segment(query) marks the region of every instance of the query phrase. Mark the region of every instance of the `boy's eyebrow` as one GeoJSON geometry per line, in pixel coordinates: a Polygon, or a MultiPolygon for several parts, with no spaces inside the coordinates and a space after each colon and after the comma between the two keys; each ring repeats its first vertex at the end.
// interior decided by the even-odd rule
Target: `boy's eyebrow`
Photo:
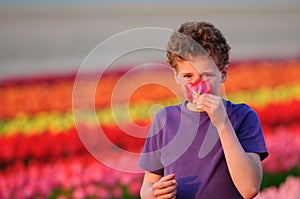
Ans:
{"type": "Polygon", "coordinates": [[[190,72],[183,72],[179,74],[183,75],[181,76],[188,75],[194,75],[194,73],[190,72]]]}
{"type": "MultiPolygon", "coordinates": [[[[200,73],[199,71],[198,74],[205,74],[210,73],[214,73],[214,71],[204,71],[200,73]]],[[[194,74],[194,72],[180,72],[180,74],[194,74]]]]}

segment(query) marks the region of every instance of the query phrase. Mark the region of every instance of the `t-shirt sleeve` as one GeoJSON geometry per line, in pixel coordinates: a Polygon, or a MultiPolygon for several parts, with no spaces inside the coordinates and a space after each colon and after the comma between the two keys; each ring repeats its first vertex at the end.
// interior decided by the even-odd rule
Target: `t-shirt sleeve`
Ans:
{"type": "Polygon", "coordinates": [[[245,106],[243,111],[244,115],[243,120],[242,120],[236,133],[241,144],[245,151],[246,152],[251,152],[256,153],[260,155],[261,160],[265,159],[268,155],[268,153],[261,125],[258,117],[255,111],[250,108],[251,107],[245,106]]]}
{"type": "Polygon", "coordinates": [[[148,135],[145,142],[144,147],[139,160],[138,164],[141,168],[145,170],[159,175],[163,175],[164,171],[163,166],[161,159],[161,150],[160,152],[162,135],[163,124],[161,116],[161,112],[158,112],[155,117],[148,133],[148,135]]]}

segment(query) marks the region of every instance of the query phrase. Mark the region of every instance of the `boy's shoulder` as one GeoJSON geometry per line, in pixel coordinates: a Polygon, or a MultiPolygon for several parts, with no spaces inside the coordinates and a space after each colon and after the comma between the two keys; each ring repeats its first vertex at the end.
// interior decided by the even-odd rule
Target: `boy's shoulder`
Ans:
{"type": "Polygon", "coordinates": [[[229,100],[225,100],[227,108],[232,109],[251,109],[251,108],[248,104],[244,103],[235,103],[229,100]]]}
{"type": "Polygon", "coordinates": [[[245,115],[250,113],[251,114],[256,114],[256,113],[253,108],[251,108],[248,104],[244,103],[234,103],[230,101],[226,101],[225,99],[227,112],[230,116],[230,114],[241,114],[245,115]]]}

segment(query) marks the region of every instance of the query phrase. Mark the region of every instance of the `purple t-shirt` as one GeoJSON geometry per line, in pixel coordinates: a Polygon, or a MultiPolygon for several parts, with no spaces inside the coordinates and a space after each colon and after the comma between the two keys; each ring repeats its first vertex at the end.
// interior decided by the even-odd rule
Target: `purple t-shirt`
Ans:
{"type": "MultiPolygon", "coordinates": [[[[208,115],[204,112],[194,112],[186,108],[187,101],[182,104],[163,108],[156,115],[151,127],[145,143],[144,149],[139,161],[139,166],[147,171],[164,176],[175,172],[175,178],[178,184],[176,199],[206,198],[213,199],[234,199],[242,197],[234,185],[230,176],[217,130],[212,124],[208,115]]],[[[258,153],[262,160],[268,156],[268,154],[259,120],[255,112],[247,104],[234,104],[229,101],[225,101],[228,116],[242,146],[246,152],[251,152],[258,153]]]]}

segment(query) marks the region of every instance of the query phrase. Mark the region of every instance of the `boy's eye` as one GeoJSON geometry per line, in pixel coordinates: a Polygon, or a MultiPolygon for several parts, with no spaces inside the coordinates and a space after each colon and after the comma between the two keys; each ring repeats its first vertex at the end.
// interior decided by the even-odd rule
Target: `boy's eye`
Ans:
{"type": "Polygon", "coordinates": [[[202,73],[201,75],[201,79],[205,81],[207,81],[211,79],[211,78],[215,76],[215,74],[213,73],[202,73]]]}
{"type": "Polygon", "coordinates": [[[213,75],[209,73],[204,73],[201,75],[203,78],[207,77],[205,78],[210,77],[213,75]]]}
{"type": "Polygon", "coordinates": [[[187,79],[188,79],[192,77],[192,75],[188,74],[183,75],[183,77],[187,79]]]}

